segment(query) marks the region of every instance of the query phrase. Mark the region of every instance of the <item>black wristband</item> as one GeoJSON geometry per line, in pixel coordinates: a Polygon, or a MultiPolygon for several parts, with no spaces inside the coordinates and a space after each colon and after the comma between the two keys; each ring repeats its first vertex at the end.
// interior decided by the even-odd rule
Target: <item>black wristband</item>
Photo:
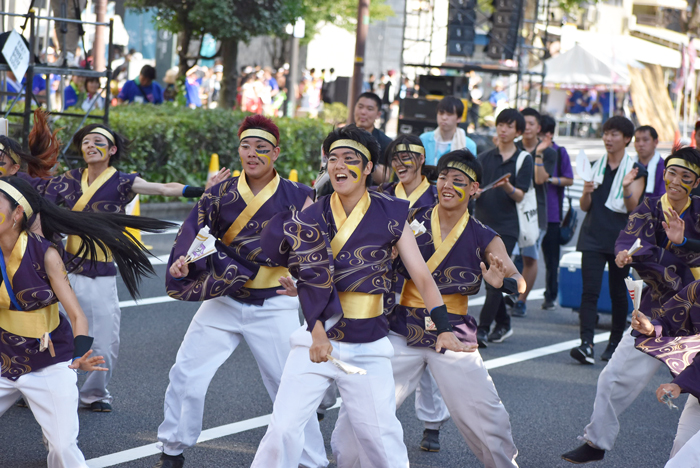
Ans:
{"type": "Polygon", "coordinates": [[[431,319],[436,327],[436,334],[438,335],[444,332],[451,332],[453,329],[449,322],[449,318],[447,308],[444,304],[442,306],[438,306],[431,310],[430,315],[431,319]]]}
{"type": "Polygon", "coordinates": [[[79,358],[86,354],[90,349],[93,343],[94,338],[89,336],[83,335],[79,335],[74,337],[74,346],[73,359],[79,358]]]}
{"type": "Polygon", "coordinates": [[[507,295],[514,294],[518,292],[518,288],[517,281],[513,278],[508,277],[503,279],[503,284],[499,291],[507,295]]]}
{"type": "Polygon", "coordinates": [[[197,198],[201,197],[205,190],[203,187],[198,187],[186,186],[183,190],[182,196],[184,197],[191,198],[197,198]]]}

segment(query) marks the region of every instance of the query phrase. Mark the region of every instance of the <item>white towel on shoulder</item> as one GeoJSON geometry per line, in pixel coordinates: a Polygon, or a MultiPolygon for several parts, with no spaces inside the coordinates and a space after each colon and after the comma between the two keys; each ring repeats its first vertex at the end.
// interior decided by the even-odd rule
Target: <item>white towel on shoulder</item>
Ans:
{"type": "MultiPolygon", "coordinates": [[[[624,178],[633,168],[635,163],[629,155],[625,153],[619,166],[611,187],[610,192],[606,201],[605,206],[612,211],[626,214],[627,210],[624,203],[624,195],[622,183],[624,178]]],[[[600,159],[593,164],[593,181],[600,185],[603,181],[607,164],[608,156],[606,152],[604,157],[600,159]]]]}

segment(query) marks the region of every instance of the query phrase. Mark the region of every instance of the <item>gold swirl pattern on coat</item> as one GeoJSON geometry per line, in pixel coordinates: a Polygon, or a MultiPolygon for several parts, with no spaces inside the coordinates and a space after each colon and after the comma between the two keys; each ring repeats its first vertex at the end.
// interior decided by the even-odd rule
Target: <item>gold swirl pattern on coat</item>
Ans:
{"type": "Polygon", "coordinates": [[[636,345],[638,349],[664,362],[675,376],[679,374],[693,362],[698,352],[700,352],[700,336],[695,335],[670,338],[672,337],[651,337],[636,345]]]}

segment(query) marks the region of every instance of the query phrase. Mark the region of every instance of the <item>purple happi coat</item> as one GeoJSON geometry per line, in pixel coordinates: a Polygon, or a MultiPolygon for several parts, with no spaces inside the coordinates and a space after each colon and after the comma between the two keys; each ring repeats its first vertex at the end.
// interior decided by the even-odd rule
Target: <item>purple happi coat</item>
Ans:
{"type": "MultiPolygon", "coordinates": [[[[641,241],[642,249],[633,255],[632,267],[636,270],[647,285],[643,292],[640,310],[654,318],[659,316],[663,304],[696,279],[700,279],[700,253],[689,251],[683,247],[678,247],[671,244],[666,235],[662,224],[664,213],[670,206],[665,196],[646,198],[629,216],[627,226],[620,233],[615,246],[615,253],[631,247],[638,237],[641,241]]],[[[685,223],[685,236],[689,239],[700,239],[700,197],[690,197],[687,207],[679,214],[685,223]]]]}
{"type": "Polygon", "coordinates": [[[639,350],[664,362],[669,368],[674,378],[672,382],[678,385],[684,392],[700,398],[700,330],[700,281],[694,281],[663,305],[661,315],[651,322],[655,330],[654,336],[650,337],[643,335],[635,331],[631,332],[636,336],[636,346],[639,350]]]}
{"type": "MultiPolygon", "coordinates": [[[[214,186],[203,195],[181,227],[172,249],[166,272],[166,287],[168,295],[178,300],[191,301],[202,301],[216,297],[229,296],[238,301],[249,304],[262,305],[265,299],[276,297],[280,286],[277,281],[273,287],[263,289],[246,287],[248,281],[255,278],[261,267],[280,267],[260,249],[260,233],[272,216],[280,212],[301,210],[307,198],[312,195],[312,188],[276,176],[270,184],[276,184],[277,188],[227,246],[222,242],[228,230],[244,211],[248,205],[239,191],[239,183],[244,174],[214,186]],[[210,228],[210,233],[217,238],[217,252],[207,257],[190,264],[188,276],[179,279],[173,278],[169,271],[170,265],[181,256],[186,256],[200,229],[206,226],[210,228]]],[[[241,185],[241,189],[249,191],[245,183],[241,185]]]]}
{"type": "MultiPolygon", "coordinates": [[[[0,328],[0,347],[1,377],[16,380],[23,375],[71,359],[73,352],[73,333],[70,323],[64,315],[60,314],[59,326],[50,333],[56,356],[52,358],[48,350],[39,352],[39,339],[20,336],[0,328]]],[[[44,262],[46,251],[54,245],[44,238],[32,233],[22,233],[14,249],[19,249],[24,237],[26,244],[19,266],[11,279],[12,289],[19,305],[24,312],[44,308],[59,301],[51,288],[44,262]]],[[[9,310],[17,310],[14,305],[10,305],[9,310]]],[[[0,288],[6,288],[3,283],[0,288]]],[[[4,310],[0,309],[0,315],[4,310]]]]}
{"type": "MultiPolygon", "coordinates": [[[[93,195],[82,211],[91,212],[124,213],[126,205],[130,203],[136,195],[132,190],[133,182],[139,174],[116,171],[93,195]]],[[[53,178],[46,184],[44,197],[55,204],[72,210],[83,194],[81,183],[83,173],[87,168],[73,169],[53,178]]],[[[73,273],[83,275],[91,278],[109,276],[116,276],[116,265],[111,261],[86,260],[83,264],[71,271],[73,273]]],[[[63,255],[67,262],[67,266],[70,270],[70,261],[74,256],[67,252],[63,255]]],[[[72,261],[78,264],[78,259],[72,261]]]]}
{"type": "MultiPolygon", "coordinates": [[[[470,216],[465,228],[445,257],[431,273],[443,297],[457,294],[468,296],[478,293],[482,281],[481,262],[487,263],[485,250],[498,233],[470,216]]],[[[424,307],[410,307],[398,303],[389,317],[391,330],[406,337],[408,346],[425,347],[435,347],[437,335],[425,328],[425,318],[429,316],[429,311],[424,307]]],[[[415,237],[424,260],[428,262],[436,250],[433,238],[431,219],[438,206],[418,209],[413,213],[410,221],[416,220],[424,225],[427,231],[415,237]]],[[[446,300],[450,322],[458,339],[467,344],[476,344],[477,323],[471,315],[466,315],[467,310],[461,310],[462,314],[457,314],[451,310],[450,301],[446,300]]],[[[398,272],[410,280],[409,275],[402,263],[399,263],[398,272]]],[[[441,237],[440,231],[434,234],[441,237]]]]}
{"type": "Polygon", "coordinates": [[[327,337],[332,340],[357,343],[373,342],[386,336],[388,332],[388,321],[384,313],[370,318],[346,318],[339,297],[339,293],[363,293],[369,296],[388,294],[391,290],[392,261],[391,252],[401,236],[408,217],[408,203],[381,193],[366,192],[370,205],[337,255],[333,255],[332,244],[338,232],[331,201],[336,194],[325,196],[303,211],[274,217],[263,232],[263,250],[289,266],[290,272],[298,279],[297,288],[303,313],[310,332],[316,322],[337,321],[327,329],[327,337]]]}

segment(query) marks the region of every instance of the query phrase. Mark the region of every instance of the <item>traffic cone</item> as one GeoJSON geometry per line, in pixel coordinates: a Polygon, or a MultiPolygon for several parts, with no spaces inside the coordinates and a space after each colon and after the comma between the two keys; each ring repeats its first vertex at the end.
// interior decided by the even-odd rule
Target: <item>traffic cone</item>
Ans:
{"type": "Polygon", "coordinates": [[[292,169],[290,172],[288,180],[295,182],[298,182],[298,172],[296,169],[292,169]]]}
{"type": "MultiPolygon", "coordinates": [[[[140,216],[140,204],[139,195],[137,194],[134,198],[125,208],[126,214],[134,216],[140,216]]],[[[129,228],[127,230],[139,243],[143,243],[141,234],[140,230],[129,228]]],[[[153,246],[147,245],[143,246],[150,250],[153,249],[153,246]]]]}
{"type": "Polygon", "coordinates": [[[207,180],[209,180],[220,170],[219,157],[217,153],[213,153],[211,156],[208,173],[207,180]]]}
{"type": "Polygon", "coordinates": [[[239,177],[241,173],[239,170],[234,170],[232,174],[233,177],[239,177]]]}
{"type": "Polygon", "coordinates": [[[675,149],[680,147],[680,132],[677,128],[675,131],[674,137],[674,141],[673,148],[675,149]]]}

